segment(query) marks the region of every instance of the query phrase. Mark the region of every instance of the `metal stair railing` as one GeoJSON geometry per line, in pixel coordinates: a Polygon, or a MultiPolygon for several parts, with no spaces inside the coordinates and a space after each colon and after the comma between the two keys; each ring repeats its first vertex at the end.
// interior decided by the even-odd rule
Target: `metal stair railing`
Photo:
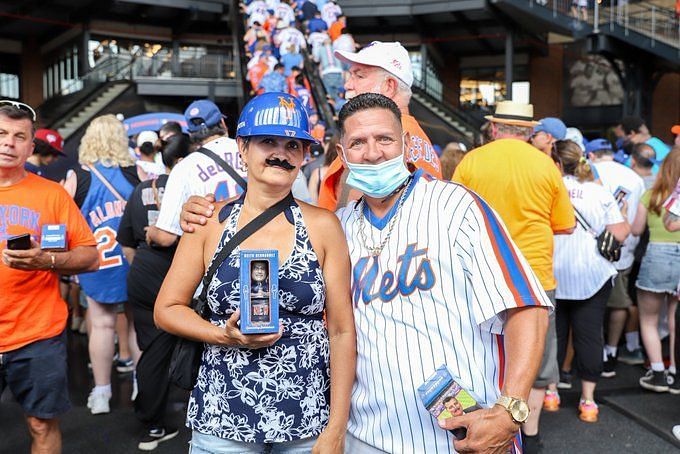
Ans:
{"type": "Polygon", "coordinates": [[[446,115],[469,131],[458,129],[471,143],[465,145],[473,145],[478,138],[481,122],[473,116],[467,113],[453,107],[458,101],[446,95],[439,71],[436,65],[431,59],[426,56],[423,63],[421,54],[420,71],[414,71],[414,80],[412,90],[445,113],[446,115]]]}
{"type": "Polygon", "coordinates": [[[608,6],[603,6],[604,2],[595,0],[592,4],[593,8],[587,10],[587,20],[583,22],[580,7],[576,14],[571,0],[527,0],[528,8],[545,8],[552,11],[552,17],[565,16],[571,17],[575,21],[592,25],[594,33],[612,31],[616,25],[623,28],[627,37],[629,31],[635,31],[651,38],[652,47],[658,41],[680,49],[680,19],[672,9],[662,7],[649,2],[630,3],[629,0],[612,0],[608,6]]]}
{"type": "Polygon", "coordinates": [[[312,89],[312,94],[320,118],[326,125],[327,129],[331,129],[335,130],[336,126],[335,118],[332,110],[328,102],[327,93],[320,74],[318,65],[313,60],[307,49],[301,49],[303,57],[304,73],[305,77],[310,81],[310,85],[312,89]]]}
{"type": "MultiPolygon", "coordinates": [[[[130,70],[134,65],[139,53],[126,55],[114,54],[103,56],[92,69],[85,74],[73,80],[67,85],[51,96],[51,98],[58,96],[63,96],[74,93],[81,90],[85,85],[95,83],[99,84],[111,81],[130,79],[130,70]]],[[[94,55],[91,51],[90,55],[94,55]]]]}

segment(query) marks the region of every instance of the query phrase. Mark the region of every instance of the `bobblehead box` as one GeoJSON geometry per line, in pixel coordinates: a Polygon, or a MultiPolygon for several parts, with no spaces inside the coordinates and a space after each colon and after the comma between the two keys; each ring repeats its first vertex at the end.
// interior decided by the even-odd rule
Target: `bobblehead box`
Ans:
{"type": "Polygon", "coordinates": [[[241,312],[240,325],[241,332],[245,334],[263,334],[278,333],[279,327],[278,250],[241,250],[240,255],[240,308],[241,312]]]}
{"type": "Polygon", "coordinates": [[[62,224],[46,224],[42,226],[41,233],[41,242],[40,240],[41,249],[55,252],[66,251],[67,247],[66,232],[66,225],[62,224]]]}

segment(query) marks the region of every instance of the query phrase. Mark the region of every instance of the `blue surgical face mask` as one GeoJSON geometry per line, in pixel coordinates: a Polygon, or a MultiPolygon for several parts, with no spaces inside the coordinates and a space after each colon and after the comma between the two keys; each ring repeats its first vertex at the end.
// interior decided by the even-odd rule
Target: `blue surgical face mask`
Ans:
{"type": "Polygon", "coordinates": [[[403,153],[394,158],[378,164],[356,164],[348,162],[345,156],[345,161],[350,173],[345,183],[371,197],[378,198],[382,198],[389,195],[403,183],[410,175],[404,161],[403,153]]]}

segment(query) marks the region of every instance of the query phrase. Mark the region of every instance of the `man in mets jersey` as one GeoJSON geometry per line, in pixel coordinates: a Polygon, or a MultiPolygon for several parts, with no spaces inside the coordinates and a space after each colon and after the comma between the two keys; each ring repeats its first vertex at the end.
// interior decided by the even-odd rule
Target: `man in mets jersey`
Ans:
{"type": "MultiPolygon", "coordinates": [[[[461,451],[507,452],[508,447],[520,452],[519,428],[529,415],[526,400],[540,364],[551,304],[536,277],[510,238],[502,222],[483,200],[461,185],[436,180],[419,170],[412,175],[406,167],[404,155],[410,137],[402,129],[399,109],[393,101],[383,95],[368,93],[352,98],[339,113],[341,144],[337,150],[350,171],[346,182],[365,195],[337,212],[346,234],[353,269],[351,285],[357,334],[357,378],[353,391],[345,452],[354,454],[393,453],[449,453],[461,451]],[[430,415],[420,401],[416,390],[441,364],[446,364],[459,383],[485,408],[440,422],[430,415]],[[456,442],[446,429],[467,428],[467,438],[456,442]]],[[[192,198],[182,214],[183,228],[209,214],[207,200],[192,198]]]]}
{"type": "Polygon", "coordinates": [[[451,452],[455,449],[503,452],[510,443],[519,448],[519,425],[528,417],[527,397],[541,360],[550,303],[536,276],[511,240],[502,222],[484,200],[461,185],[435,180],[418,170],[411,177],[402,159],[408,134],[403,134],[396,105],[383,95],[365,94],[348,101],[339,114],[340,144],[338,152],[351,172],[346,182],[366,195],[337,212],[347,237],[353,269],[352,293],[357,331],[357,379],[353,393],[346,451],[354,453],[399,452],[451,452]],[[417,388],[443,363],[485,409],[445,420],[444,428],[467,427],[467,438],[456,442],[429,414],[418,399],[417,388]]]}

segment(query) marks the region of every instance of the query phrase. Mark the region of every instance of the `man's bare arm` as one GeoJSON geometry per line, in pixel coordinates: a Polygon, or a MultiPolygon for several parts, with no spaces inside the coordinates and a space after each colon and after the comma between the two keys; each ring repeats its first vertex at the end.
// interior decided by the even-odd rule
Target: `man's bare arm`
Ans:
{"type": "Polygon", "coordinates": [[[31,249],[25,250],[12,250],[6,249],[2,251],[2,259],[5,264],[10,267],[27,271],[48,270],[52,270],[61,274],[68,275],[99,270],[99,256],[95,246],[80,246],[65,252],[49,252],[42,250],[37,242],[33,241],[31,249]]]}

